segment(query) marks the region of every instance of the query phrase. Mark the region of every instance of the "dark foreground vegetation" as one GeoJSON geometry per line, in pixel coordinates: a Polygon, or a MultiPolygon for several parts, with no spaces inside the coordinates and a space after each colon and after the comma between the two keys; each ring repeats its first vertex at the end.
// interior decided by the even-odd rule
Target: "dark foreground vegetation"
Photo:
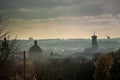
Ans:
{"type": "MultiPolygon", "coordinates": [[[[120,78],[120,50],[119,50],[115,52],[111,52],[107,54],[97,57],[89,61],[85,59],[74,60],[70,58],[64,59],[51,59],[44,63],[39,62],[35,61],[27,61],[26,66],[26,80],[60,80],[119,80],[120,78]]],[[[23,80],[23,61],[16,61],[13,59],[8,59],[4,64],[0,65],[0,80],[23,80]]]]}

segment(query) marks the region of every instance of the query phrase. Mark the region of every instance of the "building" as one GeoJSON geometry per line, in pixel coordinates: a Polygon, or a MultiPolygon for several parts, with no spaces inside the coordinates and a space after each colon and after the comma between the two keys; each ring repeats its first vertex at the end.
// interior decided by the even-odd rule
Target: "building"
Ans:
{"type": "Polygon", "coordinates": [[[91,37],[92,39],[92,49],[96,49],[97,50],[98,49],[97,36],[95,34],[91,37]]]}
{"type": "Polygon", "coordinates": [[[5,37],[3,41],[2,39],[2,42],[0,46],[0,63],[2,64],[7,58],[10,53],[10,49],[8,40],[7,40],[5,37]]]}
{"type": "Polygon", "coordinates": [[[3,54],[4,55],[5,54],[9,54],[10,51],[9,44],[6,38],[5,37],[3,41],[0,49],[2,55],[3,54]]]}
{"type": "Polygon", "coordinates": [[[97,53],[99,51],[98,46],[97,40],[97,36],[94,34],[95,35],[91,36],[92,40],[91,47],[89,48],[87,48],[83,51],[86,53],[97,53]]]}
{"type": "Polygon", "coordinates": [[[43,50],[42,52],[42,49],[38,46],[37,41],[36,39],[34,42],[34,44],[29,50],[29,54],[31,55],[42,54],[43,50]]]}

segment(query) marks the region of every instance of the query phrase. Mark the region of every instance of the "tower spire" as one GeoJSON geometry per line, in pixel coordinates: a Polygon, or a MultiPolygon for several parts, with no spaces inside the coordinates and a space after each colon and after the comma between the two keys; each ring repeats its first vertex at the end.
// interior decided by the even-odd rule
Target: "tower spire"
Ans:
{"type": "Polygon", "coordinates": [[[95,35],[95,31],[94,34],[92,37],[92,47],[93,49],[97,49],[98,47],[97,40],[97,36],[95,35]]]}
{"type": "Polygon", "coordinates": [[[37,40],[36,41],[35,39],[34,44],[37,45],[37,40]]]}
{"type": "Polygon", "coordinates": [[[94,36],[96,34],[95,30],[94,32],[94,36]]]}

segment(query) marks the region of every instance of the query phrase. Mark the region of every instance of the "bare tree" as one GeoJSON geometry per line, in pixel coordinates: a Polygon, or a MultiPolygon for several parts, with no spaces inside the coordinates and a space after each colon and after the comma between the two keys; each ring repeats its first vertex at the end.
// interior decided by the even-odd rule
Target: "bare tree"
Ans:
{"type": "Polygon", "coordinates": [[[111,67],[112,69],[113,59],[111,55],[102,55],[104,56],[100,56],[98,59],[98,61],[97,59],[94,63],[96,69],[95,70],[94,75],[94,79],[97,80],[110,80],[111,76],[110,73],[111,67]]]}
{"type": "Polygon", "coordinates": [[[0,65],[4,63],[7,59],[8,58],[13,57],[13,56],[15,52],[18,48],[17,42],[16,38],[12,40],[8,40],[10,36],[9,34],[9,30],[8,32],[7,27],[6,28],[2,22],[2,20],[0,16],[0,65]]]}

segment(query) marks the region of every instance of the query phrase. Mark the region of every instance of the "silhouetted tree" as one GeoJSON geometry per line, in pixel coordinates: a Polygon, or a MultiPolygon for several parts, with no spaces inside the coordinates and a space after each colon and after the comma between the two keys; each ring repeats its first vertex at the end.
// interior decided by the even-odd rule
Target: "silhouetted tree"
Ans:
{"type": "Polygon", "coordinates": [[[10,35],[9,34],[9,30],[8,32],[7,27],[4,26],[6,25],[4,25],[2,20],[0,16],[0,65],[4,63],[7,59],[8,58],[13,58],[14,53],[16,52],[18,48],[18,44],[16,43],[18,43],[16,39],[16,37],[14,40],[7,40],[7,37],[9,39],[10,35]]]}
{"type": "Polygon", "coordinates": [[[108,53],[112,55],[113,59],[113,65],[111,71],[112,80],[119,80],[120,78],[120,48],[119,50],[114,52],[108,53]]]}
{"type": "Polygon", "coordinates": [[[111,55],[102,55],[104,56],[100,56],[94,63],[94,64],[96,68],[95,72],[94,73],[94,79],[97,80],[110,80],[111,78],[110,71],[112,67],[113,61],[113,59],[111,55]]]}
{"type": "Polygon", "coordinates": [[[43,63],[35,63],[36,76],[36,80],[93,80],[94,67],[93,63],[89,62],[82,61],[84,62],[82,63],[78,63],[80,62],[72,59],[66,58],[64,59],[54,59],[48,60],[51,62],[43,63]]]}

